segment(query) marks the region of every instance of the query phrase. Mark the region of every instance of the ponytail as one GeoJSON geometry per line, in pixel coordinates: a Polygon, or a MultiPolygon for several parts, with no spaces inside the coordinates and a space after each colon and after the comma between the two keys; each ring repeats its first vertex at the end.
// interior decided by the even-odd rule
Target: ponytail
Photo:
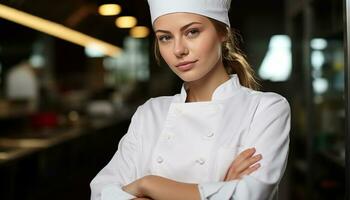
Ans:
{"type": "Polygon", "coordinates": [[[228,27],[224,23],[211,19],[210,19],[214,25],[219,34],[225,35],[226,39],[222,45],[222,54],[223,64],[228,74],[237,74],[240,80],[240,84],[246,87],[254,90],[258,90],[260,85],[256,80],[255,76],[254,71],[248,62],[247,62],[245,54],[238,48],[238,43],[236,34],[228,27]]]}

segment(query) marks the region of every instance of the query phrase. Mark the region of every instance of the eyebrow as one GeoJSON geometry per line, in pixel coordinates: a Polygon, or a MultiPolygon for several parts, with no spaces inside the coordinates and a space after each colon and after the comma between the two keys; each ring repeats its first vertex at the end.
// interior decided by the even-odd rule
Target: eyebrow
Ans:
{"type": "MultiPolygon", "coordinates": [[[[194,24],[203,24],[199,22],[192,22],[180,28],[180,31],[182,31],[190,26],[194,24]]],[[[155,33],[159,32],[170,33],[170,31],[164,30],[159,30],[161,29],[157,30],[156,29],[155,33]]]]}

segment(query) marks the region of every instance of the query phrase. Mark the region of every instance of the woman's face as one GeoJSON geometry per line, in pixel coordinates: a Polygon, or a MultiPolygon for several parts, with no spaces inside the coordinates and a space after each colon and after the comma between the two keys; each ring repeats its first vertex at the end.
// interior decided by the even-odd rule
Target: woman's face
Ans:
{"type": "Polygon", "coordinates": [[[223,68],[221,57],[221,44],[224,38],[218,34],[212,22],[207,18],[200,15],[189,13],[173,13],[171,14],[163,15],[156,20],[154,24],[154,29],[159,48],[160,54],[173,72],[179,76],[183,81],[190,82],[200,79],[209,73],[215,68],[221,65],[223,68]]]}

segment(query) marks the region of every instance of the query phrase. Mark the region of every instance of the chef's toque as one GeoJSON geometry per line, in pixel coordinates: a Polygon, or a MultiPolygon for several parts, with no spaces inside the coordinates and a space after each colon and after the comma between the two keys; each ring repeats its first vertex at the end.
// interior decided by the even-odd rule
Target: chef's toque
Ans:
{"type": "Polygon", "coordinates": [[[152,24],[154,24],[155,20],[160,16],[172,13],[181,12],[193,13],[202,15],[219,21],[224,23],[230,27],[230,24],[228,15],[229,7],[230,9],[231,0],[148,0],[148,2],[150,9],[152,24]]]}

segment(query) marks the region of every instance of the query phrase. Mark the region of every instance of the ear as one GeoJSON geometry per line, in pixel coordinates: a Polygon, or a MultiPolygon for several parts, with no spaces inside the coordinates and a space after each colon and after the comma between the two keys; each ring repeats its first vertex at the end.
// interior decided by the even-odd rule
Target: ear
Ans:
{"type": "Polygon", "coordinates": [[[220,40],[222,43],[227,41],[228,37],[226,35],[222,35],[221,37],[220,35],[220,40]]]}
{"type": "Polygon", "coordinates": [[[229,39],[229,27],[226,26],[225,28],[227,29],[220,34],[220,38],[222,43],[225,42],[227,42],[229,39]]]}
{"type": "Polygon", "coordinates": [[[219,38],[221,43],[222,43],[226,42],[229,38],[228,39],[228,34],[220,33],[219,34],[219,38]]]}
{"type": "Polygon", "coordinates": [[[219,36],[220,42],[223,46],[228,40],[229,39],[227,35],[221,35],[219,36]]]}

